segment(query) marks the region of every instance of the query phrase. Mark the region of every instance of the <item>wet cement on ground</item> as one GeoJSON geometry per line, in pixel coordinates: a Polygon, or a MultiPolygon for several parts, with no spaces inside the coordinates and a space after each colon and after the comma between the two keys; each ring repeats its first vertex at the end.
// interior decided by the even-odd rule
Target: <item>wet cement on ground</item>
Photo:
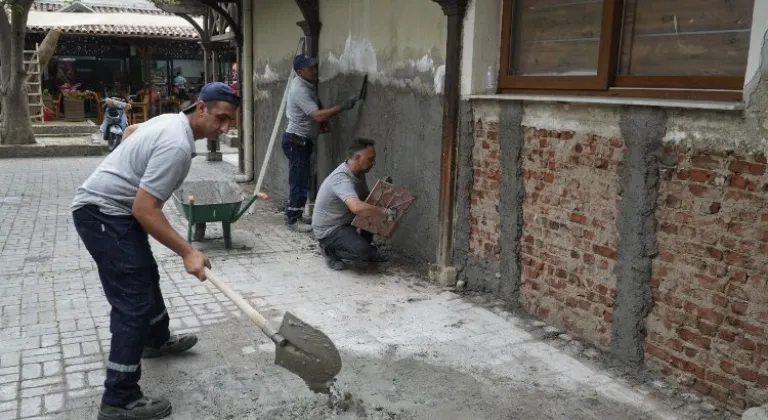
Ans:
{"type": "MultiPolygon", "coordinates": [[[[591,391],[567,390],[540,386],[536,382],[496,376],[485,370],[455,368],[441,365],[439,361],[416,355],[398,354],[397,346],[391,346],[388,352],[365,354],[342,352],[343,368],[334,387],[334,398],[310,392],[301,379],[274,364],[274,344],[262,335],[252,330],[245,321],[203,329],[198,345],[187,354],[173,358],[144,360],[141,384],[145,393],[151,396],[163,396],[170,399],[174,408],[173,420],[414,420],[418,419],[461,420],[481,419],[488,420],[575,420],[612,419],[633,420],[658,419],[631,407],[609,400],[591,391]],[[232,353],[239,348],[256,350],[232,353]]],[[[98,395],[82,402],[84,406],[59,418],[69,420],[91,418],[98,403],[98,395]]]]}

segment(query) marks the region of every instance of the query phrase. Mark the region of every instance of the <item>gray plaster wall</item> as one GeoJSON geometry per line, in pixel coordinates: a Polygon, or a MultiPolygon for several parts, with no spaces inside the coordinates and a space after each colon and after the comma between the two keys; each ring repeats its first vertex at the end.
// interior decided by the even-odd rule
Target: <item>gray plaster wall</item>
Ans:
{"type": "Polygon", "coordinates": [[[643,363],[644,357],[643,343],[646,335],[645,320],[652,307],[651,285],[652,263],[658,252],[656,241],[656,210],[659,187],[659,158],[663,156],[662,139],[666,132],[666,113],[663,109],[626,107],[620,111],[619,125],[626,148],[620,168],[618,181],[621,198],[617,220],[617,226],[619,234],[616,291],[613,311],[611,347],[613,352],[623,360],[638,365],[643,363]]]}
{"type": "Polygon", "coordinates": [[[470,290],[494,293],[504,298],[511,303],[517,304],[521,278],[520,241],[523,227],[522,206],[525,195],[521,159],[524,137],[522,125],[523,107],[521,102],[512,102],[500,108],[498,112],[501,174],[500,195],[498,206],[501,223],[499,238],[502,258],[497,261],[489,261],[469,254],[471,192],[473,185],[473,171],[474,121],[478,116],[474,114],[471,102],[462,103],[459,138],[456,222],[454,249],[454,263],[460,276],[470,290]]]}
{"type": "MultiPolygon", "coordinates": [[[[442,96],[424,90],[375,81],[369,82],[366,100],[360,103],[352,110],[341,114],[330,122],[331,133],[322,135],[316,145],[318,184],[337,166],[345,160],[347,146],[355,137],[366,137],[376,141],[377,157],[375,167],[368,176],[368,184],[372,189],[377,179],[391,176],[395,184],[405,188],[418,197],[399,228],[390,240],[395,249],[419,260],[433,261],[437,244],[437,213],[442,115],[442,96]]],[[[257,175],[263,161],[285,86],[284,80],[260,85],[260,93],[256,103],[255,153],[257,175]]],[[[287,123],[283,117],[263,186],[275,200],[286,201],[288,193],[288,165],[280,144],[281,137],[287,123]]],[[[333,106],[349,96],[359,92],[364,75],[355,73],[339,74],[321,81],[318,94],[325,107],[333,106]]],[[[411,73],[411,79],[419,76],[411,73]]]]}
{"type": "Polygon", "coordinates": [[[458,280],[467,282],[471,279],[473,283],[477,283],[476,276],[468,276],[467,265],[473,265],[469,258],[471,193],[473,182],[473,158],[474,136],[474,114],[471,102],[467,101],[460,101],[459,118],[457,161],[456,204],[454,222],[454,237],[453,256],[454,266],[457,270],[458,280]]]}

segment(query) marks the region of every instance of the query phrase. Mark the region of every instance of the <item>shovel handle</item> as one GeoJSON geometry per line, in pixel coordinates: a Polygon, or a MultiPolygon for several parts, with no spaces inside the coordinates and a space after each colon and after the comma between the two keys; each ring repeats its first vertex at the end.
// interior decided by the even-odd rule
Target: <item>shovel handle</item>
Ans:
{"type": "Polygon", "coordinates": [[[274,342],[279,345],[284,345],[286,340],[281,336],[269,325],[268,320],[247,303],[243,298],[227,286],[220,277],[209,269],[205,267],[205,274],[207,279],[212,283],[234,303],[236,304],[241,311],[247,315],[250,320],[254,323],[274,342]]]}

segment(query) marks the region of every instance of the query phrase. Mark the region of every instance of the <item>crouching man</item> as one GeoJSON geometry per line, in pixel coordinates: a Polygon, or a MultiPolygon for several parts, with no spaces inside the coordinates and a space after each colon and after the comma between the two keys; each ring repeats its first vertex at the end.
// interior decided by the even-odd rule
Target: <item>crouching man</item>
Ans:
{"type": "Polygon", "coordinates": [[[373,233],[356,229],[351,223],[356,215],[364,217],[384,214],[392,221],[396,215],[396,211],[371,205],[364,202],[370,192],[365,175],[374,167],[376,154],[373,140],[365,139],[356,139],[348,149],[348,159],[337,167],[322,183],[317,194],[312,221],[313,232],[325,254],[329,267],[335,270],[344,270],[350,264],[370,262],[378,262],[383,260],[373,245],[373,233]]]}

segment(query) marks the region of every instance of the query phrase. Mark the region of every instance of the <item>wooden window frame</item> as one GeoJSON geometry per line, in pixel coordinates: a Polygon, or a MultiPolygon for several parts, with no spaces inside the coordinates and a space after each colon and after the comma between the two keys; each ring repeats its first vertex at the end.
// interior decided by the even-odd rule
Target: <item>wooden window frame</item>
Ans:
{"type": "Polygon", "coordinates": [[[597,74],[592,76],[509,76],[512,53],[512,24],[514,20],[515,0],[503,0],[500,61],[498,83],[499,93],[524,93],[623,97],[696,100],[739,101],[743,99],[744,76],[736,77],[642,76],[629,76],[617,75],[622,33],[623,9],[624,0],[603,0],[598,53],[597,74]]]}

